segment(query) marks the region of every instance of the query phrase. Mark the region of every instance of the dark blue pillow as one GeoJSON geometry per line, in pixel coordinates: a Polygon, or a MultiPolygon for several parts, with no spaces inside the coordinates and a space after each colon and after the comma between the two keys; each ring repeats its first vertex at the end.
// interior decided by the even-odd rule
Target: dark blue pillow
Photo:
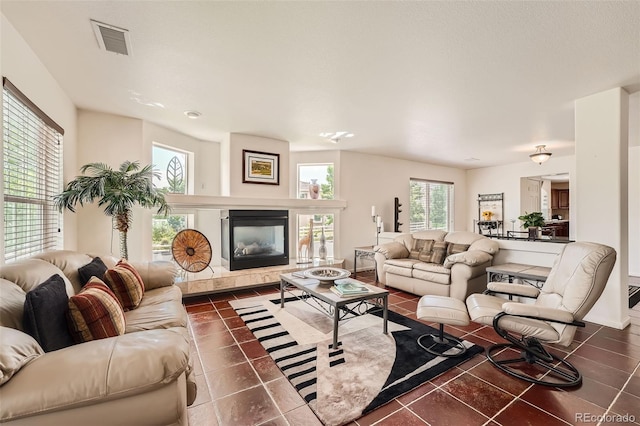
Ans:
{"type": "Polygon", "coordinates": [[[104,263],[99,257],[95,257],[90,263],[79,268],[78,271],[80,280],[82,287],[88,283],[92,276],[96,276],[98,278],[102,280],[105,273],[108,269],[104,263]]]}
{"type": "Polygon", "coordinates": [[[37,341],[45,352],[54,351],[75,344],[67,325],[68,299],[63,278],[56,274],[26,294],[23,322],[25,331],[37,341]]]}

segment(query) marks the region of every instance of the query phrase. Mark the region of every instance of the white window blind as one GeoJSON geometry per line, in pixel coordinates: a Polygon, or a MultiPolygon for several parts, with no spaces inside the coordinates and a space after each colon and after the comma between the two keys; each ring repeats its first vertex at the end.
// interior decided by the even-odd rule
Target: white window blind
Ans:
{"type": "Polygon", "coordinates": [[[47,250],[61,247],[60,216],[53,203],[53,196],[61,192],[60,157],[64,130],[52,120],[5,78],[3,78],[3,139],[4,261],[8,262],[47,250]]]}
{"type": "Polygon", "coordinates": [[[410,179],[410,231],[413,232],[423,230],[432,229],[450,231],[453,227],[453,193],[454,187],[453,183],[432,181],[417,179],[410,179]]]}

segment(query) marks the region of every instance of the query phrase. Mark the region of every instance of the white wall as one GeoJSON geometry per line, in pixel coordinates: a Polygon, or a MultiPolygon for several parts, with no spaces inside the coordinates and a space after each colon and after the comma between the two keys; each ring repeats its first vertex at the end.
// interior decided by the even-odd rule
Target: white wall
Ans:
{"type": "MultiPolygon", "coordinates": [[[[151,153],[144,150],[143,137],[143,122],[137,119],[98,112],[83,110],[78,110],[78,162],[79,166],[89,163],[102,162],[116,170],[124,160],[137,161],[143,166],[149,164],[151,153]]],[[[112,223],[111,218],[104,215],[103,210],[96,203],[82,207],[78,206],[76,214],[78,218],[78,249],[83,252],[99,254],[110,253],[117,257],[120,256],[118,231],[112,231],[112,223]]],[[[133,224],[128,234],[128,240],[129,258],[133,260],[143,259],[142,254],[146,236],[149,235],[149,252],[150,250],[150,231],[144,232],[146,228],[150,228],[150,223],[145,223],[142,209],[136,207],[133,214],[133,224]]],[[[76,175],[80,174],[77,169],[76,175]]]]}
{"type": "MultiPolygon", "coordinates": [[[[1,14],[0,29],[0,70],[3,77],[7,77],[12,83],[52,119],[64,129],[63,161],[63,178],[65,182],[73,176],[77,167],[76,154],[77,137],[76,130],[76,109],[72,101],[60,87],[25,41],[5,17],[1,14]]],[[[75,249],[77,242],[76,219],[66,213],[64,217],[64,239],[66,248],[75,249]]],[[[2,214],[4,209],[0,209],[0,222],[3,221],[2,214]]],[[[4,236],[0,237],[0,245],[4,240],[4,236]]],[[[0,164],[2,161],[2,152],[0,152],[0,164]]],[[[0,191],[0,200],[3,195],[0,191]]],[[[4,259],[3,254],[0,259],[4,259]]]]}
{"type": "MultiPolygon", "coordinates": [[[[504,193],[504,224],[505,230],[512,230],[512,224],[511,220],[515,220],[515,230],[520,230],[521,222],[516,218],[523,214],[520,207],[521,199],[521,185],[520,178],[525,177],[569,172],[571,176],[574,172],[574,156],[557,157],[553,156],[549,161],[540,165],[526,158],[523,162],[501,166],[475,169],[466,171],[468,188],[467,205],[467,217],[466,226],[467,230],[473,230],[474,225],[473,221],[478,219],[478,207],[477,198],[478,194],[493,193],[504,193]]],[[[571,210],[572,217],[575,211],[571,210]]]]}
{"type": "Polygon", "coordinates": [[[376,229],[371,217],[371,206],[375,204],[377,213],[382,217],[385,230],[393,231],[394,205],[394,197],[398,197],[402,206],[400,231],[409,232],[409,182],[411,178],[454,182],[455,211],[454,230],[465,230],[466,226],[468,193],[466,175],[463,170],[398,159],[346,151],[340,151],[340,174],[336,184],[339,188],[340,198],[348,201],[347,207],[341,214],[339,252],[346,260],[347,268],[352,267],[353,247],[376,244],[376,229]]]}
{"type": "Polygon", "coordinates": [[[629,197],[628,204],[629,212],[628,216],[629,220],[629,275],[633,276],[640,277],[640,146],[635,146],[630,148],[629,153],[629,182],[628,189],[629,197]]]}
{"type": "MultiPolygon", "coordinates": [[[[510,219],[515,219],[521,214],[520,209],[520,177],[567,172],[574,176],[574,155],[565,157],[554,157],[546,163],[541,166],[530,161],[503,166],[477,169],[467,171],[468,183],[468,230],[472,229],[473,221],[478,215],[476,198],[479,193],[505,192],[505,230],[511,230],[511,224],[510,219]]],[[[632,146],[629,150],[629,181],[628,185],[629,231],[629,275],[640,276],[640,219],[640,165],[640,146],[632,146]]],[[[575,191],[573,186],[575,182],[571,181],[571,205],[575,207],[575,191]]],[[[578,210],[572,207],[570,220],[575,223],[578,210]]],[[[571,227],[571,239],[575,239],[575,227],[571,227]]],[[[516,220],[515,225],[517,231],[520,226],[520,221],[516,220]]],[[[606,217],[603,216],[601,225],[606,225],[606,217]]]]}
{"type": "Polygon", "coordinates": [[[575,101],[576,201],[574,205],[578,212],[576,224],[576,235],[580,240],[601,242],[614,248],[617,252],[617,259],[603,293],[585,318],[585,320],[622,329],[629,323],[628,308],[629,236],[628,223],[628,164],[629,144],[628,140],[629,100],[627,92],[620,88],[615,88],[579,99],[575,101]],[[599,169],[605,173],[593,173],[599,169]]]}
{"type": "MultiPolygon", "coordinates": [[[[220,195],[220,176],[219,172],[220,156],[220,143],[202,141],[142,120],[94,111],[80,110],[78,114],[78,165],[95,162],[103,162],[115,169],[124,161],[138,161],[141,166],[152,164],[152,143],[157,142],[194,153],[195,170],[194,175],[196,195],[220,195]]],[[[111,219],[103,214],[103,210],[95,205],[87,205],[77,209],[79,238],[78,249],[90,253],[112,253],[115,257],[120,256],[118,231],[112,231],[111,219]],[[88,235],[92,238],[82,238],[88,235]]],[[[128,236],[129,258],[133,260],[151,260],[151,225],[154,209],[135,208],[133,223],[128,236]]],[[[75,176],[80,172],[76,169],[75,176]]]]}

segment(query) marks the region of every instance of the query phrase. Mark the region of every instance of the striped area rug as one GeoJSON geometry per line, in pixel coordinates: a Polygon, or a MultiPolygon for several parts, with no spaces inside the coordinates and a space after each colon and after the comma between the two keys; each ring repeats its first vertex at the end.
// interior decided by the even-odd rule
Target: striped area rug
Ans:
{"type": "Polygon", "coordinates": [[[455,358],[437,357],[429,354],[417,345],[417,337],[427,333],[437,333],[437,330],[393,312],[389,311],[389,335],[383,335],[381,313],[373,311],[340,324],[339,344],[337,349],[331,349],[333,320],[321,311],[323,306],[314,306],[292,297],[286,299],[285,308],[281,310],[279,297],[261,296],[253,298],[230,301],[231,305],[271,356],[280,369],[323,423],[330,426],[345,424],[390,401],[483,351],[480,346],[465,342],[469,349],[464,356],[455,358]]]}
{"type": "Polygon", "coordinates": [[[628,294],[629,292],[629,308],[633,308],[639,301],[640,303],[640,287],[632,285],[629,285],[628,294]]]}

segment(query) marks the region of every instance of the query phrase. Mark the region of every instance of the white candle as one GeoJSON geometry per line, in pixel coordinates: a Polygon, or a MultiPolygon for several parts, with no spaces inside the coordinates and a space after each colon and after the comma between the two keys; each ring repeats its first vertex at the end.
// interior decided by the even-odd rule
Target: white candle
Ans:
{"type": "Polygon", "coordinates": [[[375,206],[372,206],[371,209],[371,216],[374,217],[376,216],[376,210],[375,206]]]}
{"type": "Polygon", "coordinates": [[[377,216],[376,221],[377,225],[380,226],[382,222],[382,220],[380,216],[377,216]]]}

